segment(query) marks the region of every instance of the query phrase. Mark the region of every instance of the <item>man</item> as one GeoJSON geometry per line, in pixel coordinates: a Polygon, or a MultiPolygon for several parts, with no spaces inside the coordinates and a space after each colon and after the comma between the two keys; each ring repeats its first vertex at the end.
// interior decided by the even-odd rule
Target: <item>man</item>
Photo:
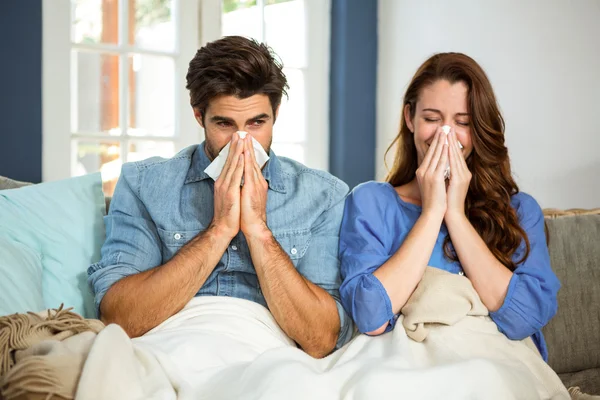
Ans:
{"type": "Polygon", "coordinates": [[[268,308],[282,329],[307,353],[320,359],[348,341],[352,333],[352,323],[340,303],[338,290],[340,281],[337,253],[344,198],[348,191],[347,184],[325,172],[310,169],[292,160],[278,157],[270,150],[273,128],[287,83],[280,65],[267,46],[242,37],[225,37],[201,48],[190,63],[187,80],[194,116],[205,131],[206,142],[185,149],[169,160],[154,158],[124,165],[105,223],[107,236],[100,261],[89,268],[88,273],[99,314],[105,323],[118,323],[132,337],[141,336],[179,311],[195,296],[230,296],[254,301],[268,308]],[[232,144],[221,175],[214,181],[203,171],[228,143],[232,144]],[[251,139],[256,139],[271,158],[262,169],[258,166],[251,139]],[[243,140],[236,131],[249,132],[243,140]]]}

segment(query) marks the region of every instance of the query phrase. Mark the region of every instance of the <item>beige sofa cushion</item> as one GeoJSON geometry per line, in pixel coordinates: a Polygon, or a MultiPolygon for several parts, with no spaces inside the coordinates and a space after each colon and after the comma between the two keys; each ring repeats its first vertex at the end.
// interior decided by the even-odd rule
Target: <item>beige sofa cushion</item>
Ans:
{"type": "MultiPolygon", "coordinates": [[[[570,212],[546,211],[546,219],[552,267],[563,285],[558,294],[558,313],[543,330],[549,350],[549,364],[559,374],[572,373],[589,369],[600,368],[600,209],[591,211],[578,210],[570,212]]],[[[600,374],[596,379],[600,381],[600,374]]]]}

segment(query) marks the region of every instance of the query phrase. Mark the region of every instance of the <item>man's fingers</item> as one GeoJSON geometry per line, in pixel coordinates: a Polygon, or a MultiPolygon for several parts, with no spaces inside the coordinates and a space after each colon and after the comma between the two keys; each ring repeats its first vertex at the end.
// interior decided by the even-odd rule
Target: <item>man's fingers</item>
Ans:
{"type": "Polygon", "coordinates": [[[234,172],[233,176],[229,184],[230,188],[234,188],[235,187],[239,188],[241,184],[242,177],[244,174],[244,160],[245,156],[243,152],[242,154],[238,155],[238,159],[234,172]]]}
{"type": "Polygon", "coordinates": [[[228,157],[229,166],[227,171],[223,170],[222,174],[224,174],[224,185],[229,186],[232,178],[235,174],[239,159],[244,150],[244,143],[245,139],[238,139],[235,145],[237,147],[231,147],[228,157]]]}

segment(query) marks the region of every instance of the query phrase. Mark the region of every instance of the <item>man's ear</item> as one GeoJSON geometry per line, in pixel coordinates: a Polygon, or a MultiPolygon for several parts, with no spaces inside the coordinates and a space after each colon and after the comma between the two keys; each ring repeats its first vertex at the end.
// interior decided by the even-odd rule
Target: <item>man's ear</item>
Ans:
{"type": "Polygon", "coordinates": [[[407,126],[410,131],[414,133],[414,126],[411,114],[411,108],[410,104],[406,104],[403,111],[404,112],[404,116],[407,126]]]}
{"type": "Polygon", "coordinates": [[[198,107],[193,107],[193,111],[194,115],[195,118],[202,128],[205,128],[203,120],[203,114],[198,107]]]}

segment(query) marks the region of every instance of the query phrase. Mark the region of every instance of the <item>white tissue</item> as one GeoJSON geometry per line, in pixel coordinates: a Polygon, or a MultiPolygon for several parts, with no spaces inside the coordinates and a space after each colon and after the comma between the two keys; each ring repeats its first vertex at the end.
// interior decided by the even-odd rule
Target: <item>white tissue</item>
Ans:
{"type": "MultiPolygon", "coordinates": [[[[451,127],[447,125],[445,125],[441,127],[442,131],[446,134],[445,143],[445,144],[449,144],[447,136],[450,133],[451,127]]],[[[444,172],[444,179],[449,179],[450,177],[450,169],[449,160],[446,168],[444,172]]],[[[458,142],[459,148],[463,150],[463,147],[459,140],[458,142]]]]}
{"type": "MultiPolygon", "coordinates": [[[[222,171],[228,156],[231,142],[223,148],[219,154],[213,161],[204,171],[207,174],[214,180],[216,181],[220,175],[222,171]]],[[[253,147],[256,157],[256,161],[261,169],[270,158],[258,141],[254,138],[252,138],[253,147]]],[[[240,138],[246,138],[247,132],[243,131],[239,131],[235,133],[238,134],[240,138]]]]}

